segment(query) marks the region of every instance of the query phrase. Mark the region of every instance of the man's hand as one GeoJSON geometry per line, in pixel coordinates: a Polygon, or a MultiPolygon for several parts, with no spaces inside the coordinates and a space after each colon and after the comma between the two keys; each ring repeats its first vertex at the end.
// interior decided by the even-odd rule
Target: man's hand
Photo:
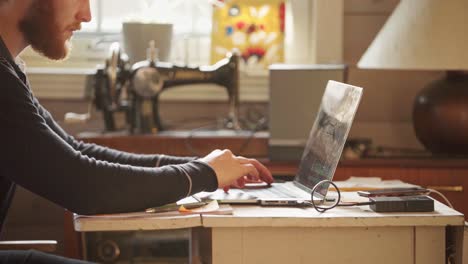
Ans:
{"type": "Polygon", "coordinates": [[[209,164],[215,171],[218,182],[218,188],[224,188],[233,185],[243,187],[247,179],[255,181],[261,180],[269,184],[273,182],[273,178],[269,170],[257,160],[234,155],[230,150],[215,150],[205,157],[200,159],[200,160],[209,164]]]}

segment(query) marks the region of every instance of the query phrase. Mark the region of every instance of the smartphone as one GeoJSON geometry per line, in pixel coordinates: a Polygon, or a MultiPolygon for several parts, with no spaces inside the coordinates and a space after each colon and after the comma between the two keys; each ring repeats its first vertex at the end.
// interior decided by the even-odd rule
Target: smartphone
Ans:
{"type": "Polygon", "coordinates": [[[430,192],[427,189],[419,187],[412,187],[410,188],[389,188],[376,190],[368,191],[357,191],[358,195],[365,197],[369,197],[388,196],[411,196],[422,195],[426,195],[430,192]]]}

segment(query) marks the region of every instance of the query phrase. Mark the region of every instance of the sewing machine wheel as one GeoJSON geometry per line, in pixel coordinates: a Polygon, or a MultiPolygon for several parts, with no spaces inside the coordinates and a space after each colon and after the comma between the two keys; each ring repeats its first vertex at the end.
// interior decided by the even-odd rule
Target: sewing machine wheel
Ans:
{"type": "Polygon", "coordinates": [[[144,98],[151,98],[155,96],[162,90],[164,83],[162,76],[156,68],[152,67],[145,67],[139,69],[135,74],[133,80],[133,87],[136,94],[144,98]]]}

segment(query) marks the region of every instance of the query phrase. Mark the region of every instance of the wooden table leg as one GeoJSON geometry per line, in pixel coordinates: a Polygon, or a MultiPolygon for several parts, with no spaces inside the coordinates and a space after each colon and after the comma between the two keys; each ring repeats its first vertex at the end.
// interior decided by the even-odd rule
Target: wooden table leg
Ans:
{"type": "Polygon", "coordinates": [[[83,259],[81,237],[80,233],[76,232],[74,228],[73,219],[73,213],[69,212],[70,211],[65,211],[64,216],[64,244],[65,256],[69,258],[79,259],[83,259]]]}
{"type": "Polygon", "coordinates": [[[212,263],[212,246],[211,229],[201,227],[191,228],[190,241],[190,264],[203,264],[212,263]]]}

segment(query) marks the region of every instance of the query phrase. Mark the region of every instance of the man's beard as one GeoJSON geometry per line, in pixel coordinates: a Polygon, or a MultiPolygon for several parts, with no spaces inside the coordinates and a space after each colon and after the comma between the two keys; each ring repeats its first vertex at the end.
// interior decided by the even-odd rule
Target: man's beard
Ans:
{"type": "Polygon", "coordinates": [[[55,21],[56,11],[48,0],[33,0],[33,2],[29,8],[24,18],[19,23],[19,28],[26,40],[34,50],[50,59],[57,60],[65,59],[68,55],[71,45],[69,41],[64,36],[64,29],[61,29],[55,21]]]}

